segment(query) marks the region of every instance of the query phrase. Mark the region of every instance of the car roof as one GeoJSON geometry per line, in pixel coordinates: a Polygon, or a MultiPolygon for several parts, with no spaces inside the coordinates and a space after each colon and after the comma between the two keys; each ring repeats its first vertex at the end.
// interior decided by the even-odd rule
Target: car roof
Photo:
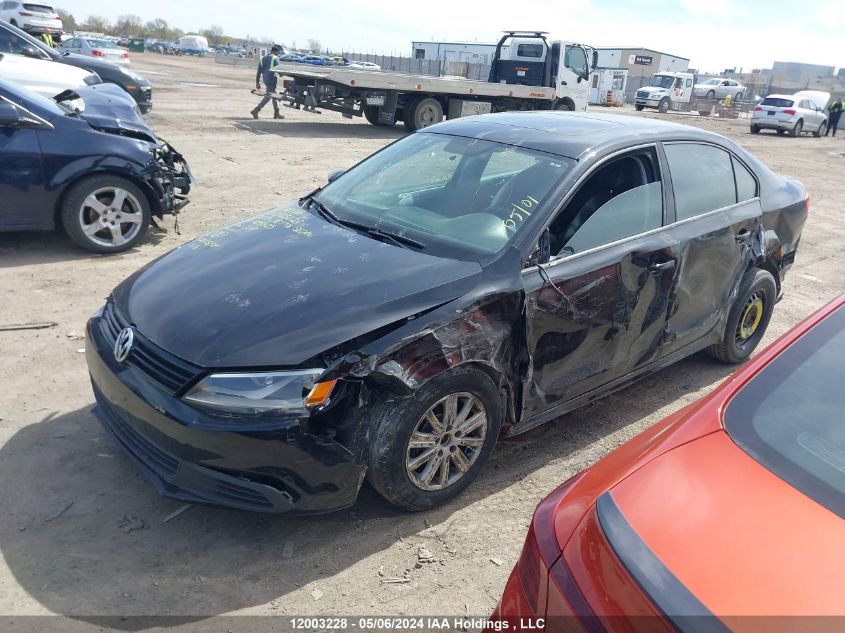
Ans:
{"type": "Polygon", "coordinates": [[[587,152],[635,145],[660,140],[702,140],[729,146],[729,141],[723,136],[694,127],[645,117],[589,112],[533,111],[529,112],[508,112],[458,118],[423,129],[422,133],[438,133],[484,139],[551,153],[576,159],[587,152]]]}
{"type": "Polygon", "coordinates": [[[771,98],[775,98],[791,100],[796,101],[794,100],[800,99],[800,97],[796,98],[796,95],[776,94],[770,94],[765,97],[765,99],[771,98]]]}

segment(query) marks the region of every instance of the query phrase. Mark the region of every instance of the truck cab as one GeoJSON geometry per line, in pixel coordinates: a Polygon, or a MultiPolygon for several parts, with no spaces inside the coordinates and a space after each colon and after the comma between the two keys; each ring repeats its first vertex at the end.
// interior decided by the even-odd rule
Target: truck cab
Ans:
{"type": "Polygon", "coordinates": [[[648,85],[638,90],[636,94],[635,107],[638,111],[648,107],[655,108],[664,113],[670,109],[681,110],[689,109],[683,106],[691,103],[693,99],[693,88],[696,80],[692,73],[678,72],[661,72],[651,76],[648,85]]]}
{"type": "Polygon", "coordinates": [[[488,81],[494,83],[547,87],[554,88],[557,96],[553,109],[568,110],[586,110],[589,88],[587,80],[597,64],[597,51],[590,47],[577,43],[558,41],[549,42],[546,37],[547,33],[540,31],[507,31],[497,44],[488,81]]]}

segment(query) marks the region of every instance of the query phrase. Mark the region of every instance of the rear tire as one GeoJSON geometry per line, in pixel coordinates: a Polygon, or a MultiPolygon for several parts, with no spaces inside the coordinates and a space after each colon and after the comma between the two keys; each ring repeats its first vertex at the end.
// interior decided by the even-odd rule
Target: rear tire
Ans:
{"type": "Polygon", "coordinates": [[[122,177],[105,174],[86,178],[75,185],[65,194],[61,207],[61,223],[69,237],[79,246],[94,253],[109,254],[125,251],[136,245],[144,236],[150,223],[151,213],[149,202],[143,192],[132,182],[122,177]],[[116,203],[118,196],[122,200],[116,203]]]}
{"type": "Polygon", "coordinates": [[[817,138],[824,136],[827,130],[827,124],[826,122],[822,122],[817,131],[813,132],[813,136],[817,138]]]}
{"type": "Polygon", "coordinates": [[[365,119],[371,124],[375,126],[386,127],[390,127],[395,124],[395,119],[392,125],[384,122],[380,120],[379,116],[379,112],[380,108],[377,106],[365,106],[363,114],[365,119]]]}
{"type": "Polygon", "coordinates": [[[701,116],[706,117],[710,116],[711,112],[710,110],[699,110],[698,113],[701,116]]]}
{"type": "Polygon", "coordinates": [[[784,135],[785,133],[785,131],[781,129],[779,129],[775,132],[779,135],[784,135]]]}
{"type": "Polygon", "coordinates": [[[766,270],[755,268],[746,272],[741,281],[738,293],[729,313],[722,341],[708,348],[707,352],[716,359],[727,364],[741,363],[748,359],[763,337],[770,321],[777,295],[777,288],[773,276],[766,270]]]}
{"type": "Polygon", "coordinates": [[[665,113],[669,110],[670,104],[670,100],[668,97],[664,97],[660,102],[658,106],[658,111],[661,113],[665,113]]]}
{"type": "Polygon", "coordinates": [[[759,134],[760,131],[760,127],[756,125],[751,125],[750,128],[750,132],[753,134],[759,134]]]}
{"type": "Polygon", "coordinates": [[[370,416],[371,430],[367,478],[375,490],[389,502],[405,510],[416,511],[428,509],[444,503],[459,494],[475,479],[492,453],[502,422],[502,411],[497,387],[487,375],[473,368],[459,368],[434,377],[410,397],[391,401],[379,401],[372,408],[370,416]],[[446,409],[449,397],[456,399],[456,407],[451,410],[461,414],[465,405],[471,408],[461,423],[459,415],[450,417],[446,409]],[[461,425],[474,420],[475,428],[461,433],[461,425]],[[442,425],[442,434],[430,422],[430,414],[437,425],[442,425]]]}
{"type": "Polygon", "coordinates": [[[803,121],[799,120],[796,124],[794,128],[790,131],[790,136],[795,137],[799,136],[802,133],[803,129],[803,121]]]}
{"type": "Polygon", "coordinates": [[[406,104],[404,111],[404,123],[407,129],[412,132],[440,122],[443,118],[443,110],[441,104],[436,99],[429,97],[424,97],[416,100],[411,104],[406,104]]]}
{"type": "Polygon", "coordinates": [[[709,90],[706,95],[706,98],[710,100],[716,99],[715,98],[715,91],[711,90],[709,90]]]}

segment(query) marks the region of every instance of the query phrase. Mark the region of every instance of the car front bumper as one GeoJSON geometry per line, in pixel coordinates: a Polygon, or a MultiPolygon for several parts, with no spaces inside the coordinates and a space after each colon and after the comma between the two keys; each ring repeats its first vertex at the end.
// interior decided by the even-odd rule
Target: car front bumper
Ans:
{"type": "MultiPolygon", "coordinates": [[[[343,509],[354,504],[365,473],[348,449],[329,438],[306,432],[307,421],[289,416],[268,428],[267,424],[253,429],[237,423],[211,425],[193,408],[152,381],[133,361],[133,351],[125,363],[116,362],[113,353],[113,327],[104,316],[94,316],[86,327],[86,357],[96,401],[94,412],[106,430],[162,495],[188,502],[220,505],[243,510],[274,513],[317,514],[343,509]]],[[[144,352],[148,353],[152,344],[146,340],[144,352]]]]}

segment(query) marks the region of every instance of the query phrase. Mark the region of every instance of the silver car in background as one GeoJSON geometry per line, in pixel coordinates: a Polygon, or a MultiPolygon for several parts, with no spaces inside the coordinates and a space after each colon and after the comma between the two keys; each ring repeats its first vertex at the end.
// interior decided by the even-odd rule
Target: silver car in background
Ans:
{"type": "Polygon", "coordinates": [[[751,133],[759,133],[761,129],[775,129],[780,136],[786,133],[793,137],[805,132],[811,133],[816,137],[823,136],[827,128],[827,118],[824,108],[830,96],[828,93],[819,93],[814,91],[810,94],[797,93],[793,95],[783,95],[775,94],[767,96],[753,109],[750,127],[751,133]]]}
{"type": "Polygon", "coordinates": [[[699,97],[723,99],[729,95],[733,101],[738,99],[745,93],[745,86],[734,80],[718,78],[709,78],[695,84],[693,90],[693,95],[699,97]]]}
{"type": "Polygon", "coordinates": [[[128,52],[118,46],[114,42],[105,39],[88,37],[73,37],[62,41],[61,49],[68,52],[83,55],[121,64],[130,64],[128,52]]]}
{"type": "Polygon", "coordinates": [[[54,8],[48,4],[22,2],[18,0],[0,0],[0,20],[5,21],[29,33],[41,34],[48,30],[53,34],[59,34],[63,32],[63,25],[60,18],[54,8]]]}

